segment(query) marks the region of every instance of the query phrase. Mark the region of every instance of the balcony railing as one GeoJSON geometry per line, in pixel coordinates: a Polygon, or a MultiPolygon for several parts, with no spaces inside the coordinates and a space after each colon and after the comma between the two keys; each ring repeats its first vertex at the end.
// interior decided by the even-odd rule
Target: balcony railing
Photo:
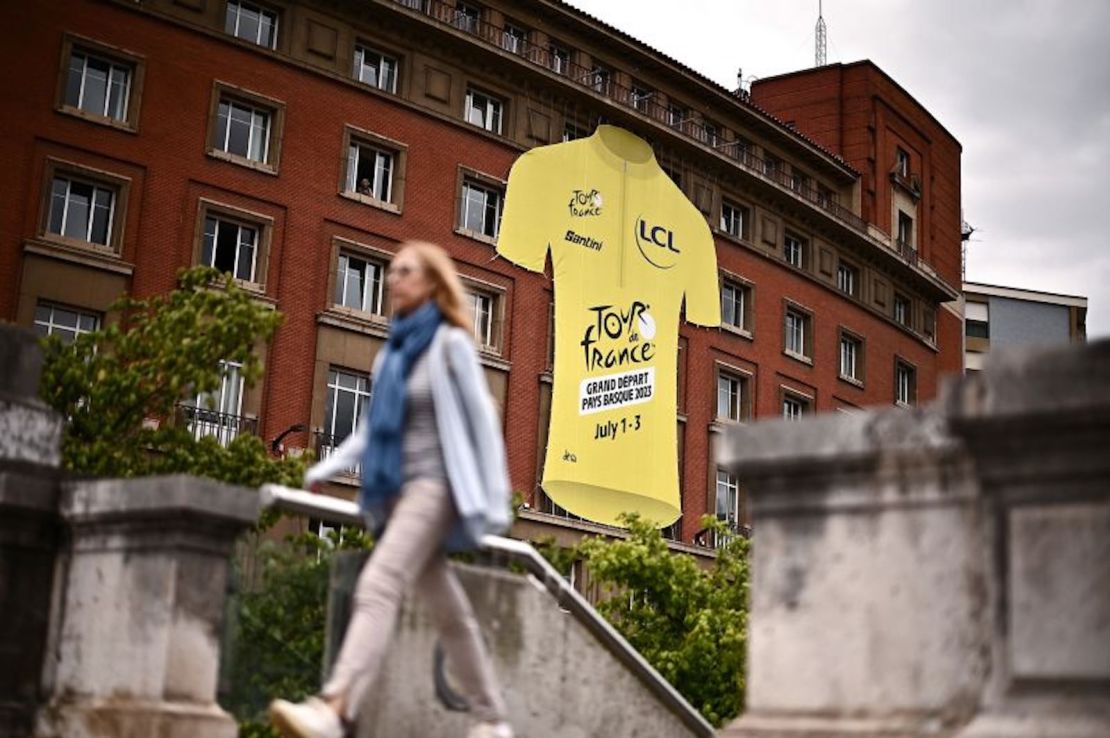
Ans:
{"type": "MultiPolygon", "coordinates": [[[[603,525],[598,523],[593,523],[582,517],[568,511],[553,501],[541,488],[537,487],[536,496],[538,503],[538,512],[545,514],[559,517],[569,521],[581,521],[596,525],[603,525]]],[[[660,530],[662,537],[668,540],[681,542],[682,519],[681,517],[672,524],[660,530]]],[[[621,528],[614,526],[602,526],[616,530],[622,530],[621,528]]]]}
{"type": "MultiPolygon", "coordinates": [[[[319,430],[314,432],[314,448],[316,453],[317,459],[322,460],[329,457],[347,437],[327,433],[319,430]]],[[[357,462],[354,466],[347,467],[340,472],[343,475],[356,478],[361,476],[361,464],[357,462]]]]}
{"type": "Polygon", "coordinates": [[[911,266],[917,267],[919,262],[918,252],[914,246],[908,242],[901,239],[896,239],[895,243],[898,254],[911,266]]]}
{"type": "MultiPolygon", "coordinates": [[[[418,12],[439,22],[476,37],[491,45],[515,54],[536,65],[554,72],[627,108],[670,127],[685,137],[725,154],[746,169],[789,189],[853,227],[866,233],[866,224],[861,218],[837,203],[835,197],[808,187],[800,188],[791,187],[790,177],[780,171],[766,175],[764,161],[744,147],[744,142],[725,140],[702,122],[690,117],[677,117],[674,110],[655,99],[654,93],[640,95],[633,87],[620,84],[614,79],[611,71],[585,67],[561,57],[554,56],[551,50],[515,36],[510,37],[503,28],[465,14],[437,0],[393,0],[397,4],[418,12]]],[[[738,98],[747,102],[747,94],[740,94],[738,98]]]]}
{"type": "Polygon", "coordinates": [[[224,413],[192,405],[182,404],[177,407],[177,422],[187,428],[196,440],[206,436],[213,436],[221,446],[225,447],[241,433],[258,434],[258,422],[256,418],[224,413]]]}
{"type": "Polygon", "coordinates": [[[702,529],[693,536],[694,545],[706,548],[720,549],[738,537],[751,538],[752,528],[732,521],[727,522],[727,532],[721,533],[711,528],[702,529]]]}
{"type": "Polygon", "coordinates": [[[922,186],[920,176],[913,172],[904,173],[896,167],[890,173],[891,181],[905,189],[916,198],[920,198],[922,193],[922,186]]]}
{"type": "MultiPolygon", "coordinates": [[[[620,84],[614,79],[612,70],[585,67],[553,53],[551,49],[506,33],[504,28],[464,13],[438,0],[392,0],[395,4],[417,12],[437,22],[473,36],[492,46],[518,56],[537,66],[560,75],[583,88],[592,91],[629,110],[668,126],[686,138],[719,152],[735,161],[741,168],[790,192],[832,216],[869,240],[889,249],[889,241],[878,240],[870,233],[867,222],[853,211],[839,203],[835,193],[816,189],[807,184],[799,185],[780,167],[769,166],[767,161],[753,154],[747,142],[738,140],[725,140],[702,122],[688,116],[676,118],[674,110],[655,99],[655,94],[639,95],[634,88],[620,84]]],[[[934,271],[915,255],[912,262],[902,257],[914,267],[921,267],[931,275],[939,279],[934,271]]],[[[741,89],[735,96],[746,104],[751,97],[741,89]]]]}

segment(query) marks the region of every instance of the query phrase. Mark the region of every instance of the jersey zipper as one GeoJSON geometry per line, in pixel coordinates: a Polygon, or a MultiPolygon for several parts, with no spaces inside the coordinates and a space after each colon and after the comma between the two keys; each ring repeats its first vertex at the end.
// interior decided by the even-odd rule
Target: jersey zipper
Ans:
{"type": "Polygon", "coordinates": [[[622,174],[620,186],[620,203],[621,201],[619,231],[620,235],[619,264],[619,287],[623,290],[624,285],[625,245],[627,216],[626,207],[626,184],[628,176],[628,165],[627,161],[622,161],[622,174]]]}

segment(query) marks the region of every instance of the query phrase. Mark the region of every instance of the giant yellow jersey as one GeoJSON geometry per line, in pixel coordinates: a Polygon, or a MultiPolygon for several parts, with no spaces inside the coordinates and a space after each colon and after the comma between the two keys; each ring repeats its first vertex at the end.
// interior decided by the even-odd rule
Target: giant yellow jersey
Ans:
{"type": "Polygon", "coordinates": [[[657,164],[649,144],[624,129],[603,125],[589,138],[534,149],[521,156],[511,169],[497,249],[504,256],[527,269],[542,272],[550,249],[554,269],[555,303],[554,389],[542,487],[549,496],[568,511],[599,523],[616,524],[620,512],[637,512],[663,526],[680,516],[676,428],[676,363],[679,313],[685,297],[686,320],[706,326],[719,325],[720,311],[715,248],[705,219],[657,164]]]}

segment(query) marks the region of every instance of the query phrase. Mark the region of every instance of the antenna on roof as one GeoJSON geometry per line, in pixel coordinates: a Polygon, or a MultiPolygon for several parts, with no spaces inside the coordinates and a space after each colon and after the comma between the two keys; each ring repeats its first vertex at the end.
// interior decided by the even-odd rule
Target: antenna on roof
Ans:
{"type": "Polygon", "coordinates": [[[819,14],[815,30],[816,34],[815,62],[815,66],[820,67],[827,65],[827,31],[825,22],[823,18],[822,5],[822,0],[819,0],[819,14]]]}
{"type": "Polygon", "coordinates": [[[745,100],[749,99],[752,81],[759,79],[754,75],[744,76],[741,68],[738,67],[737,76],[737,87],[733,94],[738,97],[745,100]]]}

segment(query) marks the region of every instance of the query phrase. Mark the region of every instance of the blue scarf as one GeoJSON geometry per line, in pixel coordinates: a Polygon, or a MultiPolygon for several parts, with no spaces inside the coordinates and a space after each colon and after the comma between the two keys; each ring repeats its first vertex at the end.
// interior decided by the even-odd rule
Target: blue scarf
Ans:
{"type": "Polygon", "coordinates": [[[363,510],[376,508],[399,492],[402,482],[402,444],[407,396],[406,382],[413,366],[430,344],[443,318],[437,305],[430,301],[404,317],[396,317],[392,320],[384,357],[374,381],[373,393],[368,412],[369,440],[365,450],[362,466],[362,485],[360,504],[363,510]]]}

